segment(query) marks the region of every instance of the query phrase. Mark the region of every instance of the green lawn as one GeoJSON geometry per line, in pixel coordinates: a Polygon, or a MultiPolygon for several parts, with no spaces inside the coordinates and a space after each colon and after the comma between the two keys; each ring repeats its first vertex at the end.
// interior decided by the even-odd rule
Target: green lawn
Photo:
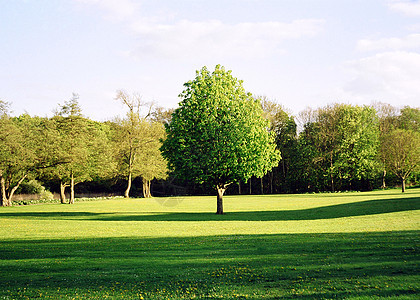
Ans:
{"type": "Polygon", "coordinates": [[[105,298],[160,299],[358,299],[386,298],[420,299],[420,189],[409,189],[404,195],[398,190],[362,193],[244,196],[225,196],[225,216],[215,215],[216,197],[198,197],[89,201],[72,205],[46,204],[16,207],[0,208],[0,299],[42,298],[59,299],[105,298]]]}

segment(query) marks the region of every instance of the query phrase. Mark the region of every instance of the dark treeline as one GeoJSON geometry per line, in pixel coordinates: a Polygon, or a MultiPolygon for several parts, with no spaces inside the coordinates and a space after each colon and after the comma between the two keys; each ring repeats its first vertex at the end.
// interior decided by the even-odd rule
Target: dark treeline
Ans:
{"type": "MultiPolygon", "coordinates": [[[[25,114],[15,117],[10,116],[8,103],[0,100],[0,158],[1,206],[12,205],[13,196],[18,193],[42,192],[47,195],[51,191],[59,194],[62,203],[73,203],[77,193],[100,193],[142,197],[213,193],[212,189],[179,180],[176,173],[168,174],[166,164],[160,152],[161,141],[165,138],[164,124],[171,122],[171,111],[141,101],[140,97],[119,91],[116,98],[127,107],[126,117],[104,122],[93,121],[83,115],[76,94],[68,101],[58,107],[51,118],[36,117],[25,114]]],[[[397,186],[416,185],[419,179],[420,135],[419,126],[420,108],[405,107],[400,109],[381,103],[363,107],[346,104],[334,104],[318,109],[307,109],[294,117],[280,105],[263,97],[259,97],[265,116],[271,123],[269,130],[275,133],[277,146],[281,153],[282,158],[278,166],[261,178],[252,178],[246,182],[240,182],[229,187],[226,194],[257,194],[321,192],[325,191],[368,190],[397,186]]]]}

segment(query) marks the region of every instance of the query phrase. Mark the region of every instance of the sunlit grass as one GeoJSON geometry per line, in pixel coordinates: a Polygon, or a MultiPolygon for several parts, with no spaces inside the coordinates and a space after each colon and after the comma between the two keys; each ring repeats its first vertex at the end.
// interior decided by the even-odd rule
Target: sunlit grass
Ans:
{"type": "Polygon", "coordinates": [[[200,197],[112,200],[81,202],[71,205],[45,204],[0,209],[0,298],[82,298],[189,299],[195,298],[214,299],[263,299],[294,298],[318,299],[345,298],[366,299],[392,297],[400,299],[416,299],[420,296],[419,271],[420,189],[410,189],[405,195],[396,190],[365,193],[353,193],[302,195],[228,196],[224,199],[226,215],[215,215],[215,197],[200,197]]]}

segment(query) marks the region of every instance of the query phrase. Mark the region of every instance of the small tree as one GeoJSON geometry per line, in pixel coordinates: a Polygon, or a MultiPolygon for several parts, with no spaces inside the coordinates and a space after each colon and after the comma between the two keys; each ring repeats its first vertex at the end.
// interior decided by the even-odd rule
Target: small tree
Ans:
{"type": "Polygon", "coordinates": [[[164,129],[163,124],[156,122],[151,122],[143,125],[147,127],[146,129],[149,137],[149,142],[145,148],[140,152],[137,160],[136,169],[137,174],[142,177],[143,185],[143,195],[146,199],[152,197],[151,190],[151,183],[153,179],[165,179],[167,176],[167,162],[163,157],[160,150],[161,145],[161,140],[164,139],[165,133],[164,129]]]}
{"type": "Polygon", "coordinates": [[[402,192],[405,192],[405,188],[406,180],[412,172],[418,169],[420,161],[420,133],[415,131],[409,130],[397,129],[392,131],[383,137],[380,149],[380,151],[386,165],[387,169],[394,173],[401,180],[402,188],[402,192]]]}
{"type": "Polygon", "coordinates": [[[258,100],[254,99],[250,93],[246,93],[243,87],[242,82],[231,75],[231,71],[226,71],[222,66],[217,65],[214,72],[210,73],[206,67],[197,72],[195,79],[184,84],[185,89],[180,96],[182,100],[172,116],[172,120],[166,127],[167,137],[161,149],[164,157],[168,160],[169,167],[183,178],[200,184],[205,183],[217,189],[217,214],[223,214],[223,196],[226,189],[229,185],[239,180],[246,181],[252,176],[260,177],[277,165],[280,158],[280,152],[275,149],[274,134],[269,133],[269,123],[263,116],[263,112],[258,100]]]}
{"type": "Polygon", "coordinates": [[[127,187],[124,193],[125,198],[129,197],[132,181],[136,176],[141,176],[143,180],[143,193],[144,197],[151,197],[150,185],[153,178],[165,178],[167,170],[165,162],[159,150],[161,145],[160,141],[164,136],[164,131],[161,123],[152,120],[152,105],[148,104],[148,111],[141,115],[141,108],[147,105],[142,103],[140,96],[136,94],[130,95],[121,90],[117,92],[116,99],[120,101],[129,109],[126,118],[120,120],[116,120],[114,124],[114,135],[115,155],[116,153],[120,173],[127,177],[127,187]]]}

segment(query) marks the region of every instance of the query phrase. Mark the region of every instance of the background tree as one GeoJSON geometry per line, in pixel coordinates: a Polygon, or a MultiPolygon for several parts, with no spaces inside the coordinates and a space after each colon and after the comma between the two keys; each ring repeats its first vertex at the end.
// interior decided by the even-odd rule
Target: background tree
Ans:
{"type": "Polygon", "coordinates": [[[89,179],[91,174],[89,167],[89,149],[91,145],[96,140],[92,130],[92,125],[90,121],[82,116],[81,108],[78,102],[78,95],[74,93],[72,98],[60,106],[53,119],[56,124],[58,132],[57,138],[60,142],[60,155],[62,160],[67,163],[57,166],[51,174],[60,181],[60,193],[61,203],[66,203],[65,189],[70,186],[70,195],[69,204],[73,204],[75,197],[75,186],[80,183],[89,179]]]}
{"type": "Polygon", "coordinates": [[[28,176],[33,175],[39,170],[53,166],[60,163],[55,153],[54,142],[49,141],[55,134],[48,119],[36,117],[32,118],[28,115],[23,115],[17,118],[12,118],[5,114],[0,117],[0,143],[1,141],[0,157],[1,206],[11,206],[13,195],[20,185],[28,176]]]}
{"type": "Polygon", "coordinates": [[[259,97],[262,108],[264,113],[264,117],[270,121],[270,131],[274,132],[277,148],[280,152],[282,156],[279,167],[273,168],[273,170],[269,172],[270,184],[270,192],[273,193],[273,183],[274,175],[277,175],[276,187],[280,189],[276,192],[282,191],[283,192],[291,190],[289,179],[288,180],[292,156],[296,149],[297,131],[297,127],[293,116],[289,113],[279,104],[264,97],[259,97]]]}
{"type": "MultiPolygon", "coordinates": [[[[390,132],[398,127],[398,121],[397,117],[398,113],[398,109],[386,103],[377,102],[372,105],[376,111],[379,123],[379,131],[380,141],[382,142],[383,138],[389,134],[390,132]]],[[[386,189],[386,174],[387,176],[385,157],[381,155],[383,153],[379,151],[379,159],[382,165],[382,189],[386,189]]]]}
{"type": "Polygon", "coordinates": [[[264,118],[260,103],[244,90],[242,82],[231,75],[231,71],[227,71],[218,64],[212,74],[204,67],[196,73],[195,79],[184,84],[185,89],[180,96],[182,100],[172,116],[171,122],[166,125],[167,137],[162,146],[163,156],[168,160],[169,168],[177,173],[180,177],[200,184],[205,183],[217,189],[217,214],[223,214],[223,194],[229,185],[240,180],[245,181],[252,176],[260,177],[277,165],[281,155],[275,148],[274,135],[268,132],[269,122],[264,118]]]}
{"type": "Polygon", "coordinates": [[[162,107],[156,107],[152,110],[151,115],[151,120],[158,123],[165,124],[170,123],[174,109],[172,108],[167,109],[162,107]]]}
{"type": "Polygon", "coordinates": [[[398,128],[407,130],[411,130],[416,132],[420,132],[420,108],[413,108],[408,106],[404,106],[400,111],[400,115],[397,117],[398,123],[398,128]]]}
{"type": "Polygon", "coordinates": [[[142,177],[143,185],[143,197],[148,198],[152,197],[151,190],[151,183],[153,179],[167,179],[167,162],[163,157],[160,150],[161,144],[162,146],[161,140],[163,140],[165,136],[165,131],[162,123],[156,122],[152,122],[145,123],[147,135],[149,137],[149,141],[139,154],[137,159],[138,163],[135,166],[136,174],[142,177]]]}
{"type": "Polygon", "coordinates": [[[125,175],[127,179],[127,187],[124,193],[124,197],[128,199],[133,179],[138,176],[142,176],[143,180],[143,193],[145,197],[151,197],[150,186],[151,180],[155,178],[164,178],[166,173],[166,166],[164,163],[159,151],[160,145],[160,140],[163,136],[164,132],[161,123],[151,120],[152,108],[152,104],[141,103],[141,97],[136,94],[131,95],[121,90],[117,92],[116,99],[121,101],[129,110],[126,117],[121,120],[116,120],[114,131],[114,140],[119,168],[119,172],[125,175]],[[141,115],[141,107],[147,107],[145,114],[141,115]]]}
{"type": "Polygon", "coordinates": [[[5,101],[0,99],[0,116],[4,116],[9,114],[10,107],[10,103],[9,103],[5,101]]]}
{"type": "MultiPolygon", "coordinates": [[[[327,185],[333,191],[344,186],[351,189],[353,184],[361,179],[368,180],[373,177],[377,167],[376,160],[379,134],[377,121],[374,108],[368,107],[363,107],[340,104],[335,104],[317,110],[312,118],[310,123],[305,124],[303,132],[300,135],[300,151],[311,158],[310,170],[305,166],[301,166],[303,171],[306,175],[311,177],[311,183],[308,185],[318,185],[318,189],[324,189],[327,185]]],[[[299,161],[306,161],[307,157],[300,157],[299,161]]]]}
{"type": "Polygon", "coordinates": [[[412,130],[396,129],[385,135],[382,141],[380,150],[385,162],[387,169],[393,172],[401,180],[402,188],[402,192],[405,192],[406,180],[412,172],[418,169],[420,160],[420,133],[412,130]]]}

